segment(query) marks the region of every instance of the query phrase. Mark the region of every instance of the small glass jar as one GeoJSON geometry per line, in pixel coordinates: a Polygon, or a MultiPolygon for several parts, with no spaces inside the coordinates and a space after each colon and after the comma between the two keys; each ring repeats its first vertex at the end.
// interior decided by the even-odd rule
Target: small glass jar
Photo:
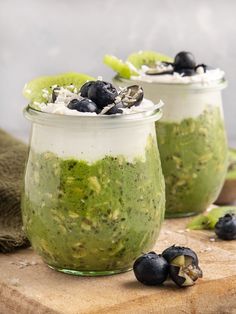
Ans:
{"type": "Polygon", "coordinates": [[[130,269],[134,260],[144,252],[148,251],[153,247],[158,236],[164,215],[165,203],[164,181],[156,139],[155,122],[162,115],[160,110],[156,110],[149,113],[138,113],[127,115],[105,116],[70,116],[44,113],[27,107],[24,112],[26,118],[32,122],[32,130],[29,155],[25,173],[24,190],[22,197],[22,210],[24,229],[33,247],[43,259],[51,268],[67,273],[78,275],[105,275],[123,272],[130,269]]]}
{"type": "MultiPolygon", "coordinates": [[[[220,191],[224,181],[227,167],[227,144],[222,106],[222,98],[221,91],[226,85],[226,81],[223,79],[206,84],[200,83],[194,83],[184,84],[134,81],[132,80],[133,85],[137,83],[143,87],[146,97],[155,102],[158,99],[164,100],[163,116],[162,120],[156,123],[157,136],[163,171],[166,187],[166,217],[179,217],[195,215],[204,211],[211,203],[215,201],[220,191]]],[[[114,81],[116,85],[121,86],[131,85],[131,80],[116,79],[114,81]]]]}

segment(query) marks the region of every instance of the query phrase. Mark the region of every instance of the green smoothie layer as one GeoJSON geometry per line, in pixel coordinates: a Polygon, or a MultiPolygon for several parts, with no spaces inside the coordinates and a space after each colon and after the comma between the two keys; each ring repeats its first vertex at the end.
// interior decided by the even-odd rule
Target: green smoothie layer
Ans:
{"type": "Polygon", "coordinates": [[[24,225],[28,236],[34,248],[49,265],[66,269],[86,271],[126,269],[131,267],[133,261],[143,252],[150,250],[156,241],[164,214],[165,197],[164,188],[164,182],[159,157],[154,139],[150,136],[146,150],[146,158],[137,158],[130,163],[124,156],[107,156],[102,159],[90,164],[83,160],[69,159],[63,159],[50,152],[38,154],[31,151],[25,178],[25,192],[22,203],[24,225]]]}
{"type": "Polygon", "coordinates": [[[227,144],[223,121],[219,107],[208,106],[204,112],[196,118],[183,119],[181,123],[161,122],[156,123],[158,141],[166,187],[166,212],[167,216],[183,216],[187,213],[199,213],[206,209],[216,198],[223,184],[226,172],[227,164],[227,144]]]}

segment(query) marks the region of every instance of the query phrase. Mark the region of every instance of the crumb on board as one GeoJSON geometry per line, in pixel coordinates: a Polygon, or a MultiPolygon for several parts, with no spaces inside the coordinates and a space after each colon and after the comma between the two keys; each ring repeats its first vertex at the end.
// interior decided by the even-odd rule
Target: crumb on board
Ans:
{"type": "Polygon", "coordinates": [[[8,279],[10,280],[8,281],[10,285],[15,286],[15,287],[20,286],[20,282],[19,278],[10,278],[12,279],[8,279]]]}
{"type": "Polygon", "coordinates": [[[33,260],[34,261],[30,261],[23,259],[25,260],[21,260],[14,262],[10,262],[11,264],[16,265],[21,269],[26,267],[31,266],[37,265],[37,262],[33,260]]]}
{"type": "Polygon", "coordinates": [[[213,249],[211,247],[207,247],[199,251],[199,253],[211,252],[213,249]]]}

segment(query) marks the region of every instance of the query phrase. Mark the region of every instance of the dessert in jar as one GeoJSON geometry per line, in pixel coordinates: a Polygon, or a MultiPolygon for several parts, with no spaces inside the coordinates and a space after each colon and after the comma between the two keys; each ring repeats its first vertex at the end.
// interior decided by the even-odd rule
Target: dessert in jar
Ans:
{"type": "Polygon", "coordinates": [[[33,247],[50,267],[63,272],[78,275],[104,275],[117,273],[129,270],[137,257],[144,251],[150,250],[157,239],[164,215],[165,205],[164,181],[156,139],[155,121],[161,117],[160,105],[143,98],[143,89],[136,84],[118,91],[112,84],[77,74],[71,73],[53,77],[36,79],[26,85],[24,93],[31,103],[24,110],[25,117],[32,122],[32,129],[29,155],[25,173],[24,190],[22,197],[22,212],[25,231],[33,247]]]}
{"type": "Polygon", "coordinates": [[[166,217],[179,217],[197,214],[205,210],[217,197],[224,181],[227,165],[227,144],[222,106],[222,97],[221,92],[226,86],[225,74],[221,69],[210,67],[204,64],[197,64],[193,55],[189,52],[182,51],[176,55],[174,59],[165,56],[154,52],[142,52],[130,55],[126,64],[112,56],[106,56],[104,61],[119,73],[114,79],[116,86],[125,86],[131,84],[140,84],[143,88],[146,96],[154,102],[158,99],[162,99],[165,104],[162,121],[156,121],[157,136],[166,187],[166,217]]]}

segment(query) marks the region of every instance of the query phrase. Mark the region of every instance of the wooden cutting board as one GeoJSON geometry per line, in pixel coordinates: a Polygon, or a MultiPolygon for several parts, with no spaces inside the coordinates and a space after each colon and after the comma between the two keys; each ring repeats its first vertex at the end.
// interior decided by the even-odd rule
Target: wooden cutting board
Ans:
{"type": "Polygon", "coordinates": [[[36,314],[59,313],[67,314],[84,313],[162,313],[168,314],[185,313],[236,313],[236,241],[221,241],[214,238],[214,233],[205,231],[185,231],[187,219],[175,219],[165,221],[160,237],[154,249],[158,252],[173,244],[177,244],[191,247],[198,253],[201,267],[204,273],[204,278],[198,281],[194,287],[180,289],[170,282],[160,287],[146,287],[136,281],[132,272],[106,277],[92,278],[76,277],[59,273],[50,269],[42,262],[41,258],[34,253],[32,249],[21,250],[13,254],[0,254],[0,314],[24,313],[36,314]]]}

